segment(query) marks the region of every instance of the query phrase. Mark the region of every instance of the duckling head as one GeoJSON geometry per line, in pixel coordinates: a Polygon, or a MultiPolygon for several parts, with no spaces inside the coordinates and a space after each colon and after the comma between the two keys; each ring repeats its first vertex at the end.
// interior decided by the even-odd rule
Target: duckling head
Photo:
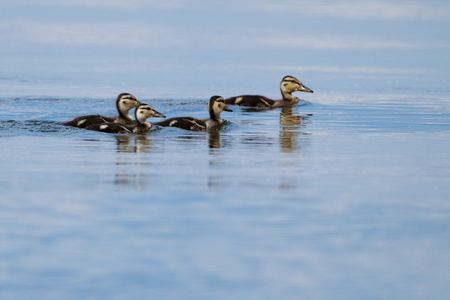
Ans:
{"type": "Polygon", "coordinates": [[[132,120],[131,116],[129,114],[129,110],[130,110],[135,107],[139,104],[139,101],[132,95],[128,93],[120,93],[116,100],[116,106],[120,116],[126,117],[128,119],[132,120]]]}
{"type": "MultiPolygon", "coordinates": [[[[283,95],[284,96],[288,96],[292,94],[293,92],[297,91],[313,93],[313,90],[310,89],[304,85],[303,85],[301,81],[296,78],[292,76],[285,76],[282,80],[280,86],[281,91],[283,95]]],[[[291,98],[293,96],[291,96],[287,98],[291,98]]]]}
{"type": "Polygon", "coordinates": [[[147,118],[152,117],[158,117],[165,118],[166,116],[158,112],[151,106],[147,104],[143,104],[141,103],[136,107],[135,114],[136,121],[140,124],[145,123],[147,118]]]}
{"type": "Polygon", "coordinates": [[[225,105],[224,98],[220,96],[212,96],[209,101],[208,104],[208,109],[210,116],[211,119],[216,120],[220,120],[220,113],[223,111],[227,111],[232,112],[232,108],[231,110],[226,104],[225,105]]]}

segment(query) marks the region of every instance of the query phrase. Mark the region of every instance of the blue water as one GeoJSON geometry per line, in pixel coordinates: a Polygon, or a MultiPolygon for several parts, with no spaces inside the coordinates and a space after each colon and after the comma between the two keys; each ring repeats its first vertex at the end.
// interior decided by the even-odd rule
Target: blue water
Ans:
{"type": "Polygon", "coordinates": [[[441,0],[426,2],[403,0],[393,3],[373,1],[257,1],[167,1],[32,1],[0,2],[0,248],[0,299],[355,299],[447,299],[450,292],[450,68],[449,3],[441,0]],[[258,110],[232,107],[234,111],[221,113],[227,121],[219,131],[190,132],[175,128],[154,128],[146,135],[116,135],[65,127],[61,123],[77,116],[97,113],[115,116],[114,100],[118,94],[127,91],[169,117],[182,116],[207,117],[206,104],[211,95],[231,96],[252,93],[278,98],[280,79],[287,74],[298,77],[314,94],[294,93],[303,100],[291,110],[258,110]]]}
{"type": "MultiPolygon", "coordinates": [[[[154,128],[147,136],[114,135],[61,126],[60,122],[87,111],[114,111],[113,99],[5,98],[1,100],[3,114],[0,127],[1,166],[0,185],[2,192],[0,224],[2,229],[0,293],[2,299],[77,299],[81,298],[232,299],[331,299],[336,297],[350,299],[444,299],[449,292],[450,160],[450,98],[438,96],[318,94],[289,111],[256,111],[235,107],[233,113],[224,112],[223,117],[228,121],[220,131],[207,133],[190,132],[171,128],[154,128]]],[[[169,117],[179,115],[206,116],[206,99],[144,99],[169,117]]]]}

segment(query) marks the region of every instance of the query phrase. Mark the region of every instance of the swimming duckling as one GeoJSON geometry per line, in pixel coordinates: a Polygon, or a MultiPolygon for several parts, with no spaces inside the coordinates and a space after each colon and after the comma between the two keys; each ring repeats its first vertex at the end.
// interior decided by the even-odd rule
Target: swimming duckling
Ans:
{"type": "Polygon", "coordinates": [[[120,124],[129,124],[134,121],[128,111],[137,106],[139,102],[133,95],[126,93],[121,93],[116,100],[116,105],[119,116],[115,117],[109,117],[98,115],[93,115],[81,116],[70,120],[62,125],[83,128],[91,125],[103,123],[112,122],[120,124]]]}
{"type": "Polygon", "coordinates": [[[296,78],[292,76],[285,76],[282,80],[280,85],[281,93],[283,98],[280,100],[273,100],[263,96],[255,95],[245,95],[233,97],[226,99],[224,103],[231,105],[235,105],[251,107],[271,108],[275,108],[288,106],[292,106],[298,103],[298,98],[294,98],[292,95],[293,92],[298,91],[313,93],[313,91],[305,86],[296,78]]]}
{"type": "Polygon", "coordinates": [[[205,131],[223,123],[223,121],[220,117],[221,111],[226,111],[233,112],[224,102],[223,97],[219,96],[212,96],[208,103],[208,110],[210,115],[210,119],[198,119],[191,117],[177,117],[168,119],[154,124],[165,127],[176,127],[188,130],[197,131],[205,131]]]}
{"type": "Polygon", "coordinates": [[[95,124],[85,127],[86,130],[92,130],[110,133],[121,133],[119,134],[128,133],[143,134],[150,130],[152,126],[149,122],[145,121],[150,117],[158,117],[165,118],[165,116],[155,110],[150,105],[140,103],[136,108],[135,112],[136,124],[123,124],[111,122],[99,124],[95,124]]]}

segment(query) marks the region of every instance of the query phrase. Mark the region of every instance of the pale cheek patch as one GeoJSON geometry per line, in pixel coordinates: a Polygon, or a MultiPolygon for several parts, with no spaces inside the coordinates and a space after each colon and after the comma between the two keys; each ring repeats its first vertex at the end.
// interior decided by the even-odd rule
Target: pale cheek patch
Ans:
{"type": "Polygon", "coordinates": [[[235,105],[236,104],[240,103],[243,99],[243,97],[237,97],[235,101],[235,105]]]}
{"type": "Polygon", "coordinates": [[[100,125],[100,130],[104,130],[108,128],[108,125],[104,124],[105,125],[100,125]]]}
{"type": "Polygon", "coordinates": [[[171,127],[177,124],[177,122],[178,121],[174,120],[170,122],[169,125],[171,127]]]}
{"type": "Polygon", "coordinates": [[[83,119],[77,122],[77,126],[80,126],[86,122],[86,119],[83,119]]]}

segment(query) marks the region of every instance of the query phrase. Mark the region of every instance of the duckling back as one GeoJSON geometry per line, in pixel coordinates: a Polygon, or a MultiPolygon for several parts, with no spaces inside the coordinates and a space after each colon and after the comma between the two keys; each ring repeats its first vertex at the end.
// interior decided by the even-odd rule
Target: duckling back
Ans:
{"type": "Polygon", "coordinates": [[[187,130],[196,131],[205,131],[207,126],[204,120],[197,119],[192,117],[175,117],[159,122],[153,124],[156,125],[164,127],[175,127],[187,130]]]}
{"type": "Polygon", "coordinates": [[[107,117],[99,115],[89,115],[85,116],[82,116],[74,118],[62,124],[65,126],[70,126],[74,127],[83,128],[97,124],[112,122],[114,122],[116,118],[112,117],[107,117]]]}
{"type": "Polygon", "coordinates": [[[120,134],[133,133],[133,127],[129,127],[125,125],[117,123],[111,122],[107,122],[109,123],[93,124],[87,126],[83,129],[90,130],[103,132],[110,133],[115,133],[120,134]]]}
{"type": "Polygon", "coordinates": [[[255,107],[268,108],[272,107],[275,102],[275,100],[270,99],[266,97],[257,95],[244,95],[240,96],[232,97],[225,99],[225,103],[229,105],[236,105],[250,107],[255,107]]]}

